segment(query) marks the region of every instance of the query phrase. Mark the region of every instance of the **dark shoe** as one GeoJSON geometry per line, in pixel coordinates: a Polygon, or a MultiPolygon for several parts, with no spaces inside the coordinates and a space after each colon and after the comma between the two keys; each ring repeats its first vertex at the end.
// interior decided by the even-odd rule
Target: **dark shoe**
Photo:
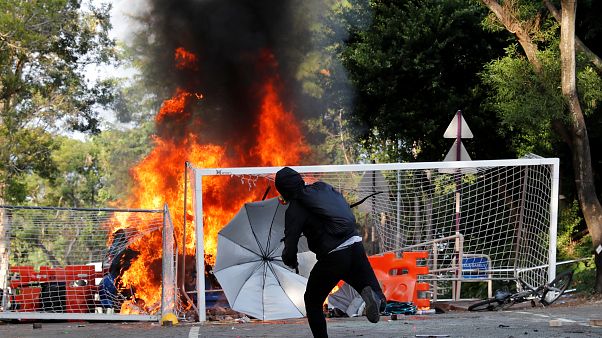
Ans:
{"type": "Polygon", "coordinates": [[[366,305],[365,309],[368,320],[373,323],[377,323],[380,318],[380,311],[381,301],[379,297],[375,293],[370,286],[367,286],[362,290],[361,295],[362,299],[365,301],[366,305]]]}

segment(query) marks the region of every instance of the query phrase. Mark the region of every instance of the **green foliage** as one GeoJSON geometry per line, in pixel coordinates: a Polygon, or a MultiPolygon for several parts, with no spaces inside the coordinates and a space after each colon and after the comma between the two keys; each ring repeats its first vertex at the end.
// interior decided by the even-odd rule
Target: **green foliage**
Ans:
{"type": "Polygon", "coordinates": [[[51,187],[55,189],[50,188],[44,201],[53,206],[60,206],[79,207],[103,205],[105,201],[99,200],[99,191],[103,188],[101,177],[104,174],[99,162],[99,154],[100,150],[91,142],[84,142],[63,137],[60,141],[60,148],[53,153],[54,161],[58,164],[60,175],[54,178],[51,187]]]}
{"type": "MultiPolygon", "coordinates": [[[[131,182],[128,170],[148,152],[152,144],[149,139],[152,131],[152,123],[148,123],[140,127],[125,131],[115,130],[107,130],[87,140],[83,141],[62,137],[55,138],[52,151],[48,159],[52,164],[54,170],[49,177],[43,177],[33,172],[18,176],[20,180],[13,180],[20,189],[19,194],[13,191],[7,191],[7,195],[14,199],[19,197],[19,203],[42,206],[81,207],[107,207],[128,194],[131,182]]],[[[11,240],[11,264],[40,266],[45,264],[54,266],[89,263],[90,257],[100,257],[102,250],[106,250],[102,225],[87,217],[74,218],[67,212],[53,212],[43,211],[36,214],[30,210],[12,211],[12,232],[16,238],[11,240]]]]}
{"type": "MultiPolygon", "coordinates": [[[[513,4],[523,23],[532,22],[532,38],[539,49],[537,56],[542,65],[541,72],[536,74],[532,66],[516,44],[509,46],[504,57],[488,63],[480,75],[483,82],[491,91],[488,101],[489,106],[498,112],[508,131],[522,135],[528,135],[526,142],[519,142],[528,144],[535,139],[547,139],[541,142],[551,142],[555,136],[552,132],[542,134],[542,130],[552,130],[551,124],[555,121],[567,122],[570,117],[566,113],[565,105],[560,88],[560,62],[559,39],[560,25],[551,15],[541,17],[536,8],[542,4],[526,1],[519,1],[513,4]]],[[[601,97],[602,79],[593,69],[583,54],[577,52],[577,87],[585,115],[591,115],[598,108],[601,97]]]]}
{"type": "Polygon", "coordinates": [[[587,65],[577,74],[578,91],[581,93],[580,100],[585,116],[592,116],[600,107],[600,103],[602,99],[602,78],[591,66],[587,65]]]}
{"type": "Polygon", "coordinates": [[[82,10],[80,1],[70,0],[54,0],[50,1],[0,1],[0,31],[2,35],[0,42],[0,63],[3,121],[7,126],[15,128],[24,127],[29,121],[36,121],[48,128],[62,123],[71,128],[82,131],[98,131],[97,120],[93,105],[105,103],[110,95],[109,83],[87,83],[84,74],[87,65],[108,62],[113,58],[113,41],[107,36],[110,26],[108,12],[110,7],[105,5],[98,8],[93,7],[88,11],[82,10]]]}
{"type": "MultiPolygon", "coordinates": [[[[533,70],[531,64],[523,57],[517,56],[518,50],[514,46],[507,49],[507,56],[489,63],[482,74],[483,82],[495,90],[489,100],[502,118],[503,122],[512,128],[535,129],[549,129],[551,118],[562,116],[563,108],[563,101],[560,93],[557,89],[546,94],[546,89],[533,70]]],[[[554,76],[548,76],[552,79],[552,85],[559,86],[559,69],[555,67],[554,76]]]]}
{"type": "Polygon", "coordinates": [[[344,127],[341,123],[347,123],[344,121],[329,121],[329,118],[334,115],[324,115],[324,118],[318,118],[310,119],[305,121],[305,127],[307,130],[307,136],[314,142],[312,154],[315,158],[311,162],[320,163],[328,163],[349,164],[357,162],[357,150],[351,142],[349,136],[345,134],[344,127]]]}
{"type": "Polygon", "coordinates": [[[588,260],[579,262],[571,267],[574,269],[574,273],[571,288],[576,288],[577,292],[592,293],[594,289],[593,284],[596,278],[596,270],[593,258],[593,255],[592,258],[588,260]]]}
{"type": "Polygon", "coordinates": [[[327,71],[323,68],[323,53],[315,51],[305,57],[297,72],[296,77],[302,84],[303,92],[313,97],[319,98],[323,96],[324,88],[320,85],[321,81],[320,77],[327,71]]]}
{"type": "Polygon", "coordinates": [[[110,62],[114,57],[114,44],[107,34],[110,28],[109,13],[110,5],[82,6],[81,1],[74,0],[28,1],[0,1],[0,144],[0,198],[13,203],[23,202],[26,195],[26,176],[34,173],[50,180],[57,170],[50,154],[57,148],[54,137],[60,131],[71,130],[98,132],[98,107],[108,104],[112,99],[112,81],[91,81],[85,77],[88,65],[110,62]]]}
{"type": "Polygon", "coordinates": [[[590,247],[583,248],[583,243],[578,242],[580,239],[575,240],[575,236],[578,235],[580,223],[583,221],[580,212],[578,201],[575,200],[565,208],[561,210],[558,225],[558,234],[557,238],[558,258],[560,260],[568,260],[583,257],[583,253],[589,251],[590,247]]]}
{"type": "MultiPolygon", "coordinates": [[[[594,289],[595,273],[595,265],[593,261],[591,236],[588,234],[584,236],[583,227],[583,222],[578,201],[574,200],[560,212],[558,225],[557,248],[557,262],[580,259],[586,257],[590,257],[590,259],[571,264],[568,267],[574,270],[573,283],[572,287],[574,287],[581,292],[590,292],[594,289]]],[[[557,269],[562,270],[563,266],[557,269]]]]}
{"type": "MultiPolygon", "coordinates": [[[[530,27],[529,34],[538,50],[536,56],[542,66],[536,71],[517,45],[507,48],[505,56],[488,64],[481,75],[484,85],[491,90],[488,102],[490,109],[498,111],[499,116],[507,131],[513,133],[512,142],[519,155],[530,152],[546,156],[559,157],[563,170],[563,194],[571,201],[576,195],[574,182],[572,177],[574,168],[570,165],[575,157],[572,153],[574,135],[565,135],[566,127],[571,125],[573,117],[563,98],[561,88],[560,27],[551,15],[542,15],[531,10],[536,3],[527,1],[514,1],[515,12],[528,14],[520,17],[522,27],[530,27]]],[[[595,127],[600,121],[600,104],[602,85],[602,76],[593,69],[589,59],[576,48],[576,81],[578,97],[588,126],[588,140],[590,148],[594,150],[600,142],[600,136],[595,127]]],[[[567,208],[561,210],[558,235],[558,260],[576,259],[591,256],[592,239],[587,233],[587,227],[582,217],[577,202],[573,201],[567,208]]],[[[593,42],[587,46],[596,50],[599,22],[599,12],[579,9],[577,15],[577,36],[593,42]]],[[[595,279],[593,264],[588,266],[582,265],[582,271],[574,276],[580,287],[591,287],[595,279]]],[[[599,171],[599,157],[596,152],[591,151],[593,173],[599,171]]],[[[593,5],[590,1],[580,2],[587,8],[593,5]]],[[[600,182],[597,178],[593,184],[600,187],[600,182]]]]}
{"type": "Polygon", "coordinates": [[[295,77],[300,84],[304,95],[320,100],[325,105],[319,111],[319,116],[305,120],[308,138],[314,147],[313,153],[316,158],[311,160],[316,163],[335,163],[340,164],[357,163],[360,159],[360,153],[366,153],[354,139],[348,117],[351,103],[352,89],[346,70],[341,63],[339,55],[343,47],[341,42],[348,36],[346,22],[340,18],[353,8],[351,1],[341,1],[325,0],[312,2],[314,7],[310,27],[313,49],[303,57],[296,72],[295,77]]]}
{"type": "Polygon", "coordinates": [[[35,172],[44,177],[52,177],[57,171],[56,165],[52,159],[50,154],[58,147],[52,135],[41,128],[20,129],[9,133],[6,127],[0,124],[0,166],[0,191],[4,196],[0,195],[0,200],[3,196],[7,203],[19,204],[24,202],[29,192],[27,188],[27,178],[30,173],[35,172]]]}
{"type": "MultiPolygon", "coordinates": [[[[494,109],[498,111],[503,123],[507,125],[510,131],[523,131],[541,136],[541,130],[551,130],[551,123],[555,120],[565,120],[569,117],[565,113],[563,98],[559,89],[560,85],[560,59],[557,48],[543,51],[537,54],[543,65],[542,74],[536,74],[531,65],[517,50],[515,45],[507,49],[507,55],[499,60],[495,60],[487,65],[481,75],[484,84],[493,89],[488,102],[494,109]]],[[[577,72],[578,82],[578,88],[585,110],[585,114],[591,114],[601,100],[602,79],[589,65],[577,72]]],[[[553,136],[552,132],[546,135],[548,140],[553,136]]]]}
{"type": "Polygon", "coordinates": [[[99,135],[93,138],[93,143],[99,150],[99,160],[100,165],[103,169],[103,177],[102,175],[103,188],[99,192],[99,197],[106,201],[112,201],[120,200],[129,195],[133,183],[129,174],[129,170],[145,156],[149,153],[153,145],[151,138],[154,128],[153,123],[148,121],[138,127],[125,130],[120,130],[114,129],[105,131],[99,135]]]}
{"type": "MultiPolygon", "coordinates": [[[[468,113],[472,118],[471,129],[478,132],[495,130],[497,121],[491,111],[483,111],[480,107],[484,93],[480,90],[477,74],[485,63],[501,54],[500,36],[483,32],[480,25],[487,12],[476,3],[452,0],[448,1],[407,1],[402,3],[387,1],[370,1],[367,9],[363,1],[351,1],[351,8],[343,12],[342,19],[351,30],[351,34],[341,55],[343,63],[349,72],[352,83],[358,92],[351,118],[358,132],[356,136],[371,148],[368,152],[376,150],[387,153],[387,158],[397,161],[442,160],[450,145],[441,136],[458,108],[468,113]],[[371,20],[360,19],[371,13],[371,20]]],[[[481,152],[486,153],[488,147],[479,147],[481,152]]]]}

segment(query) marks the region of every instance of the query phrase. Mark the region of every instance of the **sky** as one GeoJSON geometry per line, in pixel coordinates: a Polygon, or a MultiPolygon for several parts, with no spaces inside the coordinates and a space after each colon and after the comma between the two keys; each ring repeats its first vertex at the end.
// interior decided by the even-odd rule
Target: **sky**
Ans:
{"type": "Polygon", "coordinates": [[[112,37],[121,40],[126,40],[127,42],[128,34],[134,24],[130,16],[133,16],[146,6],[146,0],[115,0],[111,1],[103,0],[92,0],[96,3],[105,2],[111,3],[113,7],[111,14],[111,21],[113,26],[112,37]]]}
{"type": "MultiPolygon", "coordinates": [[[[123,41],[127,42],[130,37],[130,33],[135,27],[135,21],[130,17],[135,15],[146,6],[146,0],[88,0],[93,4],[98,5],[102,3],[108,3],[112,4],[111,17],[112,29],[109,35],[118,41],[123,41]]],[[[96,80],[102,77],[119,77],[130,76],[134,74],[134,70],[121,68],[109,65],[96,66],[96,65],[87,66],[86,76],[91,80],[96,80]]],[[[115,118],[115,114],[109,110],[103,110],[100,114],[103,120],[111,124],[117,124],[127,128],[127,125],[123,125],[118,123],[115,118]]],[[[69,136],[79,140],[85,140],[87,135],[77,132],[68,132],[69,136]]]]}

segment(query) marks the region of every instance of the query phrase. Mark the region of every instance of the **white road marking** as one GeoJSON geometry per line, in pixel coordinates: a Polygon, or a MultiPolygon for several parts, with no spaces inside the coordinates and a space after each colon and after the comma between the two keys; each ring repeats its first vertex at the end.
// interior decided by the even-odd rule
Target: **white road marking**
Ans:
{"type": "Polygon", "coordinates": [[[191,338],[198,338],[199,334],[200,327],[198,326],[193,326],[190,330],[188,337],[191,338]]]}
{"type": "Polygon", "coordinates": [[[551,318],[550,316],[541,314],[531,314],[534,316],[545,318],[551,318]]]}
{"type": "Polygon", "coordinates": [[[577,321],[563,318],[558,318],[557,320],[565,322],[576,323],[577,323],[577,321]]]}
{"type": "MultiPolygon", "coordinates": [[[[592,326],[587,322],[579,321],[563,318],[557,318],[555,319],[562,322],[571,323],[576,323],[580,325],[587,326],[592,326]]],[[[518,314],[527,314],[538,317],[545,318],[552,318],[552,316],[541,314],[534,313],[522,311],[511,311],[518,314]]]]}

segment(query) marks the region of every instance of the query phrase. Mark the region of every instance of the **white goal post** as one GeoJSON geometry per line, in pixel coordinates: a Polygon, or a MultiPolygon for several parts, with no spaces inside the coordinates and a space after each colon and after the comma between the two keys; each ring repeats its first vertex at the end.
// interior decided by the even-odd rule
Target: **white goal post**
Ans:
{"type": "MultiPolygon", "coordinates": [[[[350,204],[368,198],[354,210],[359,224],[364,227],[372,227],[376,230],[379,252],[429,251],[427,263],[431,271],[431,281],[470,281],[483,277],[488,280],[514,279],[519,276],[532,285],[538,285],[554,278],[556,271],[556,243],[558,208],[559,160],[555,158],[537,158],[499,160],[308,166],[290,166],[303,175],[307,183],[317,180],[326,181],[342,192],[350,204]]],[[[205,272],[203,243],[204,215],[213,206],[204,196],[217,194],[210,180],[217,176],[230,179],[232,186],[245,186],[238,194],[249,192],[249,201],[259,195],[253,190],[263,190],[273,182],[275,173],[283,167],[247,167],[243,168],[192,168],[194,184],[194,205],[197,246],[197,271],[200,276],[205,272]]],[[[199,296],[199,319],[204,320],[204,303],[199,296]]],[[[200,277],[197,286],[197,293],[203,296],[205,287],[200,277]]]]}

